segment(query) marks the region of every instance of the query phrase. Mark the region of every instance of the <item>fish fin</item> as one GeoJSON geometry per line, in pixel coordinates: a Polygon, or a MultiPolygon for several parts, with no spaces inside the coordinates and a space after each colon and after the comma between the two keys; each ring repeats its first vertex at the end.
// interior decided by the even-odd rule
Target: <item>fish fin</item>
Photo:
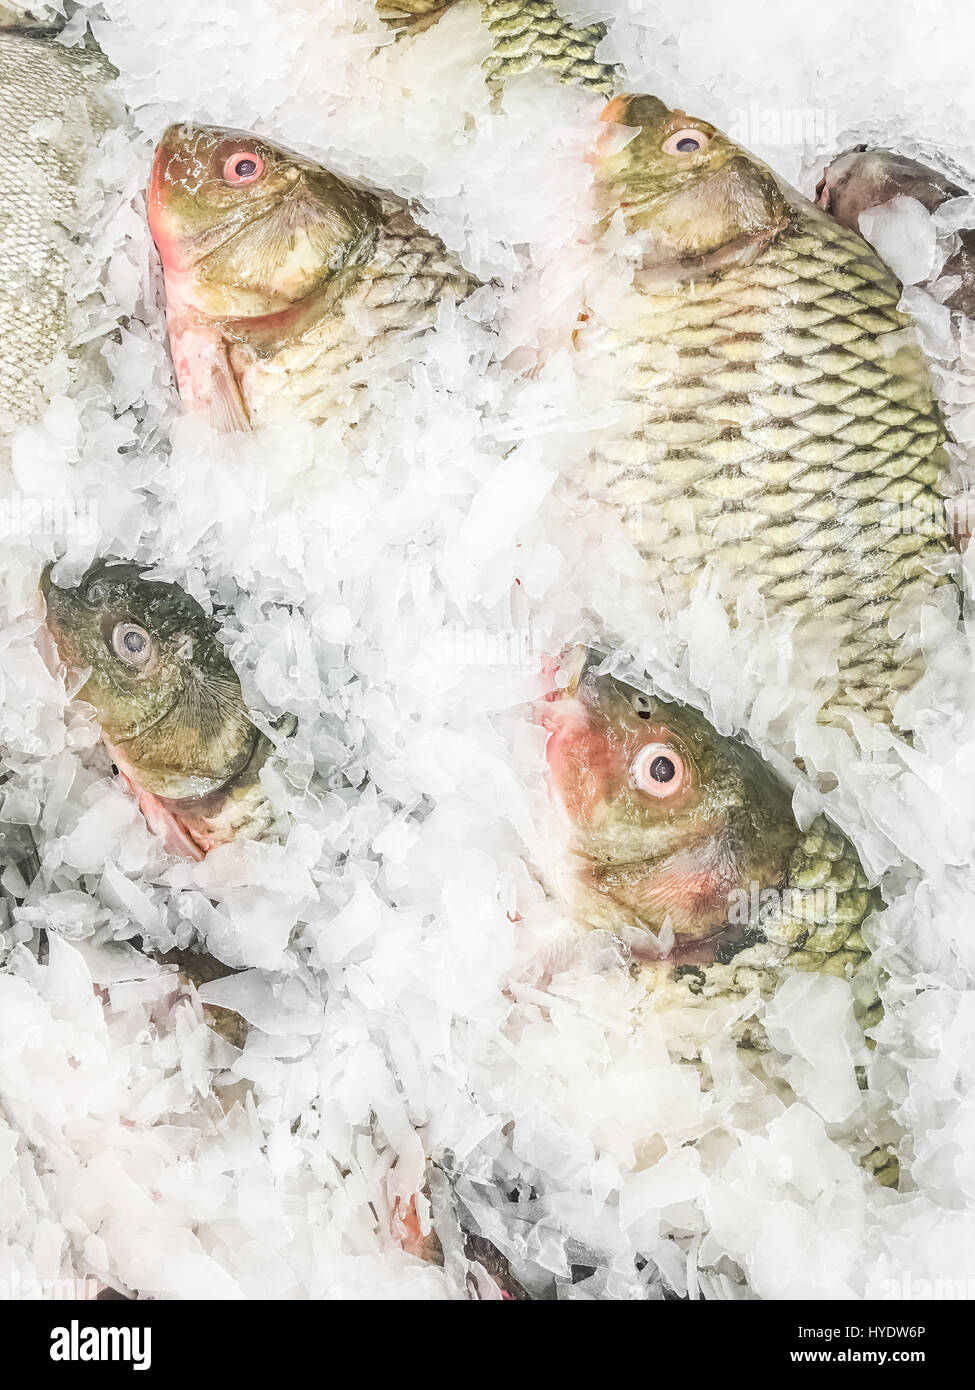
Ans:
{"type": "Polygon", "coordinates": [[[251,423],[235,372],[231,363],[227,344],[218,328],[176,313],[171,306],[169,327],[172,358],[180,395],[186,410],[210,410],[215,425],[222,433],[251,429],[251,423]]]}
{"type": "Polygon", "coordinates": [[[121,768],[120,775],[129,786],[136,798],[143,816],[150,830],[161,839],[167,852],[194,861],[201,861],[206,855],[173,813],[165,807],[158,798],[138,786],[121,768]]]}
{"type": "Polygon", "coordinates": [[[219,431],[227,433],[251,429],[251,421],[225,348],[214,358],[210,382],[209,404],[213,421],[219,431]]]}

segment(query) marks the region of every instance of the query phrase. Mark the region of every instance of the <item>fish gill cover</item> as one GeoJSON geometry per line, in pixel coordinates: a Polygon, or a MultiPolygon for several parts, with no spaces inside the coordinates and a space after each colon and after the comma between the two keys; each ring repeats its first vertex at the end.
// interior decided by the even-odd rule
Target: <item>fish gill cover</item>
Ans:
{"type": "MultiPolygon", "coordinates": [[[[831,641],[794,641],[797,619],[702,565],[675,596],[618,509],[609,512],[591,482],[594,449],[645,428],[618,354],[585,350],[599,323],[633,328],[647,247],[600,193],[600,160],[626,158],[628,127],[599,121],[606,97],[535,71],[491,81],[494,37],[475,4],[450,5],[434,24],[400,30],[364,0],[103,0],[72,5],[61,43],[82,43],[86,25],[116,71],[114,119],[93,144],[66,239],[69,350],[52,341],[37,417],[6,432],[0,610],[2,822],[32,827],[41,869],[25,895],[14,864],[3,876],[17,903],[0,937],[0,1287],[16,1291],[77,1278],[152,1297],[552,1297],[890,1297],[927,1279],[975,1280],[975,1170],[970,1159],[975,1029],[975,680],[967,613],[970,561],[939,545],[922,603],[890,603],[882,630],[921,656],[893,710],[818,719],[839,661],[831,641]],[[183,411],[145,197],[156,144],[171,127],[248,133],[246,154],[286,150],[362,189],[361,267],[376,250],[369,210],[392,207],[464,292],[424,295],[422,319],[387,333],[381,305],[363,302],[346,322],[371,342],[325,410],[183,411]],[[617,685],[646,698],[696,710],[731,791],[706,837],[767,891],[815,881],[857,898],[838,943],[819,944],[842,968],[768,971],[687,956],[674,993],[562,893],[566,839],[547,784],[552,662],[573,643],[602,654],[617,685]],[[59,590],[80,591],[106,558],[179,590],[237,673],[248,728],[275,747],[255,774],[278,833],[230,838],[199,859],[173,855],[112,763],[87,664],[57,651],[37,584],[49,564],[59,590]],[[780,809],[778,853],[753,867],[748,796],[780,809]],[[708,993],[715,964],[736,977],[708,993]]],[[[833,155],[865,141],[923,160],[970,188],[975,99],[968,75],[972,19],[956,5],[935,24],[909,0],[851,16],[847,4],[563,4],[573,25],[606,24],[599,62],[619,65],[621,86],[710,123],[809,196],[833,155]]],[[[914,199],[872,213],[878,248],[900,278],[950,431],[946,492],[965,495],[975,426],[972,328],[938,298],[937,276],[972,205],[926,209],[914,199]]],[[[669,743],[655,724],[647,795],[698,765],[679,715],[669,743]]],[[[106,636],[137,658],[151,624],[114,611],[106,636]]],[[[254,349],[262,401],[281,352],[254,349]]],[[[890,320],[891,352],[915,353],[910,328],[890,320]]],[[[71,112],[30,136],[56,146],[71,112]]],[[[782,949],[806,951],[817,921],[782,949]]]]}

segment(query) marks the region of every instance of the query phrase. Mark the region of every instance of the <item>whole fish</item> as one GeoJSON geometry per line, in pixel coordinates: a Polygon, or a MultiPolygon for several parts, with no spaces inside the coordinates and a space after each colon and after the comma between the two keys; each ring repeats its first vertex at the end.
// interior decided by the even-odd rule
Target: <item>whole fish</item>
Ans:
{"type": "Polygon", "coordinates": [[[95,138],[109,123],[105,88],[114,71],[94,46],[67,48],[59,42],[54,30],[13,27],[0,16],[0,144],[5,152],[0,163],[0,422],[32,417],[42,402],[41,373],[67,343],[66,276],[65,243],[71,231],[78,183],[95,138]]]}
{"type": "Polygon", "coordinates": [[[249,720],[237,675],[215,636],[216,623],[176,585],[143,579],[138,565],[99,561],[72,588],[55,586],[47,570],[41,583],[47,606],[47,624],[65,666],[89,674],[77,694],[95,707],[104,742],[114,762],[135,791],[145,818],[172,851],[198,860],[211,848],[237,838],[259,839],[271,830],[275,817],[258,778],[273,744],[249,720]]]}
{"type": "MultiPolygon", "coordinates": [[[[484,61],[483,70],[489,83],[498,84],[513,76],[540,68],[553,72],[560,81],[582,86],[604,95],[610,95],[618,85],[618,75],[615,67],[596,58],[596,49],[608,30],[603,22],[578,27],[567,20],[550,0],[479,0],[482,20],[495,40],[492,51],[484,61]]],[[[429,27],[454,5],[455,0],[377,0],[378,13],[390,24],[414,32],[429,27]]]]}
{"type": "Polygon", "coordinates": [[[948,547],[942,487],[945,430],[909,320],[897,310],[900,286],[864,240],[779,181],[771,170],[709,124],[648,96],[623,96],[610,103],[602,118],[633,136],[622,148],[612,129],[596,165],[603,222],[621,221],[634,262],[629,288],[590,307],[576,335],[577,346],[592,362],[607,361],[626,409],[624,426],[599,438],[588,465],[587,490],[616,510],[662,584],[689,585],[709,561],[725,581],[726,597],[755,585],[768,608],[796,619],[795,641],[825,646],[839,664],[838,689],[824,689],[822,718],[836,720],[851,709],[890,723],[892,699],[918,679],[921,659],[896,639],[889,624],[896,610],[924,601],[945,578],[930,572],[948,547]]]}
{"type": "MultiPolygon", "coordinates": [[[[869,886],[853,845],[826,817],[820,816],[803,832],[793,817],[790,792],[755,751],[740,740],[719,735],[701,714],[687,706],[654,698],[602,670],[599,655],[578,650],[568,665],[569,682],[545,705],[551,789],[566,823],[569,855],[564,893],[575,917],[588,926],[617,933],[656,976],[656,991],[670,1002],[706,1002],[759,989],[770,993],[783,967],[852,977],[869,957],[861,928],[868,915],[883,906],[878,890],[869,886]]],[[[856,1003],[864,1027],[880,1019],[881,1006],[871,990],[856,1003]]]]}
{"type": "Polygon", "coordinates": [[[462,300],[477,284],[437,237],[420,227],[403,201],[369,189],[251,134],[182,124],[169,129],[158,144],[149,189],[149,222],[165,271],[169,336],[180,391],[187,409],[209,407],[218,426],[228,430],[295,416],[319,422],[344,412],[354,419],[358,396],[369,376],[369,359],[398,338],[431,328],[442,299],[462,300]]]}
{"type": "MultiPolygon", "coordinates": [[[[826,169],[817,186],[817,205],[845,226],[857,231],[861,214],[901,196],[916,199],[931,213],[950,201],[969,196],[968,191],[945,175],[912,159],[889,150],[860,145],[839,155],[826,169]]],[[[939,280],[957,279],[958,283],[945,295],[943,303],[969,317],[975,317],[975,228],[960,228],[957,233],[961,245],[946,260],[938,276],[939,280]]]]}

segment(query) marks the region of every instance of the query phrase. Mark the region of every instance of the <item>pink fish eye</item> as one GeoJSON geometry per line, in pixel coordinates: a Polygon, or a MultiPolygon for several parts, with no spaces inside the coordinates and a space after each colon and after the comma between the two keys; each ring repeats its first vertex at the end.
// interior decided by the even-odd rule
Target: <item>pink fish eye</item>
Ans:
{"type": "Polygon", "coordinates": [[[685,769],[682,757],[671,747],[663,743],[650,743],[640,750],[630,765],[630,776],[635,785],[642,791],[656,798],[662,799],[672,796],[683,787],[685,780],[685,769]]]}
{"type": "Polygon", "coordinates": [[[703,152],[709,145],[709,138],[703,131],[691,129],[681,129],[671,134],[663,144],[662,149],[665,154],[678,156],[703,152]]]}
{"type": "Polygon", "coordinates": [[[227,158],[224,165],[223,176],[227,182],[235,185],[252,183],[260,177],[264,169],[264,162],[258,153],[254,151],[238,151],[227,158]]]}

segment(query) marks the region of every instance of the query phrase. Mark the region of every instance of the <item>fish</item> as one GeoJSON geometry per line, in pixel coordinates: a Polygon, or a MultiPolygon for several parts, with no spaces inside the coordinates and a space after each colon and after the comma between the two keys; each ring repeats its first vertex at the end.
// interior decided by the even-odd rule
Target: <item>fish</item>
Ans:
{"type": "MultiPolygon", "coordinates": [[[[595,51],[608,31],[604,22],[574,26],[550,0],[479,0],[482,21],[496,42],[482,64],[487,83],[496,88],[514,76],[541,68],[554,73],[559,81],[586,88],[598,94],[611,95],[618,87],[620,79],[617,66],[598,59],[595,51]]],[[[413,33],[432,26],[457,0],[377,0],[377,12],[389,25],[413,33]]]]}
{"type": "MultiPolygon", "coordinates": [[[[566,834],[565,870],[559,892],[574,919],[589,929],[612,932],[657,979],[657,991],[667,1003],[712,1003],[758,990],[767,998],[785,968],[854,978],[870,958],[862,927],[884,905],[878,887],[870,885],[853,844],[828,817],[819,814],[804,831],[793,816],[790,789],[744,739],[719,734],[702,713],[688,705],[651,695],[608,671],[603,653],[577,647],[563,665],[567,683],[543,702],[542,721],[549,732],[546,750],[550,791],[566,834]]],[[[855,1011],[865,1028],[880,1020],[882,1007],[873,987],[854,994],[855,1011]]]]}
{"type": "Polygon", "coordinates": [[[108,85],[116,73],[93,43],[68,48],[58,41],[56,30],[18,25],[0,14],[0,143],[5,153],[0,165],[0,387],[0,424],[7,426],[35,417],[43,404],[43,371],[68,344],[66,243],[75,222],[73,208],[86,159],[112,118],[108,85]]]}
{"type": "Polygon", "coordinates": [[[318,423],[338,417],[354,422],[368,378],[370,360],[389,344],[432,328],[442,301],[463,301],[479,284],[436,235],[421,228],[404,200],[369,188],[254,135],[220,128],[183,124],[170,127],[157,145],[148,193],[149,225],[164,268],[167,322],[175,371],[184,409],[209,409],[216,427],[230,432],[277,420],[299,418],[318,423]]]}
{"type": "MultiPolygon", "coordinates": [[[[787,971],[810,972],[849,980],[853,1016],[864,1031],[880,1023],[884,1012],[864,927],[884,905],[879,886],[870,884],[853,843],[829,817],[819,813],[804,830],[794,818],[789,787],[743,738],[719,734],[701,712],[684,703],[660,698],[615,675],[604,652],[578,647],[568,653],[561,669],[566,682],[541,702],[540,717],[549,733],[546,749],[550,793],[565,832],[567,850],[557,891],[572,919],[584,929],[605,931],[619,938],[657,1010],[694,1011],[706,1021],[697,1045],[707,1036],[707,1019],[716,1007],[732,1003],[742,1010],[730,1028],[738,1048],[756,1058],[772,1048],[756,1010],[745,1005],[749,996],[768,1002],[787,971]]],[[[900,1169],[895,1147],[865,1133],[856,1138],[857,1159],[879,1186],[897,1187],[900,1169]]],[[[686,1057],[694,1058],[693,1031],[681,1038],[686,1057]]],[[[866,1090],[866,1075],[858,1071],[858,1085],[866,1090]]]]}
{"type": "MultiPolygon", "coordinates": [[[[969,196],[969,191],[943,174],[913,159],[887,149],[858,145],[836,157],[825,170],[816,187],[816,204],[847,228],[858,231],[861,214],[875,207],[882,206],[899,197],[913,198],[931,213],[951,201],[969,196]]],[[[949,308],[969,317],[975,317],[975,228],[960,228],[957,233],[961,245],[947,259],[937,278],[942,283],[951,278],[959,281],[944,297],[943,301],[949,308]]]]}
{"type": "Polygon", "coordinates": [[[573,339],[587,369],[601,363],[622,408],[620,428],[601,431],[585,461],[584,491],[615,514],[661,586],[684,597],[708,564],[720,579],[730,608],[743,593],[758,591],[768,611],[791,619],[795,648],[812,647],[835,658],[839,677],[817,689],[819,720],[851,727],[851,714],[893,727],[893,703],[924,670],[921,656],[891,631],[892,615],[918,607],[951,578],[937,570],[950,546],[943,488],[947,433],[910,320],[898,310],[900,285],[866,242],[780,180],[770,168],[711,125],[649,95],[621,94],[604,108],[605,133],[595,156],[599,245],[611,225],[626,231],[626,288],[585,307],[573,339]]]}
{"type": "Polygon", "coordinates": [[[249,719],[237,674],[216,637],[216,623],[179,586],[144,578],[140,565],[100,559],[71,587],[54,584],[49,566],[40,583],[46,606],[46,624],[63,665],[86,676],[76,694],[94,707],[104,743],[117,769],[131,786],[150,827],[163,838],[170,851],[200,861],[211,848],[240,839],[262,839],[272,833],[276,817],[260,782],[260,772],[273,750],[272,742],[249,719]]]}

